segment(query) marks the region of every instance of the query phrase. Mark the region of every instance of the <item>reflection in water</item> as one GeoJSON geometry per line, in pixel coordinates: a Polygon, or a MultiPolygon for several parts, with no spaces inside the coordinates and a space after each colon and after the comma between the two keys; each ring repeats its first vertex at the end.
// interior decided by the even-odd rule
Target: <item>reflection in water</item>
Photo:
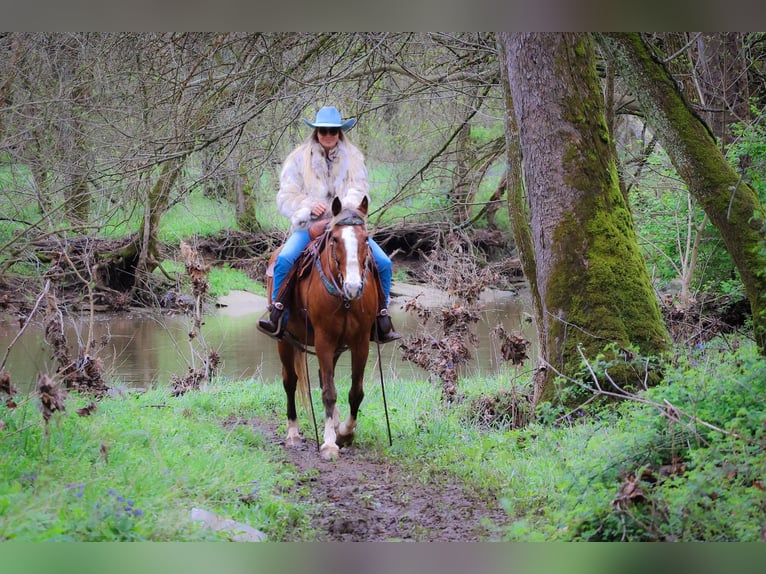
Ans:
{"type": "MultiPolygon", "coordinates": [[[[183,376],[189,368],[199,368],[201,343],[217,351],[222,359],[219,375],[231,379],[255,379],[270,383],[281,382],[281,368],[275,342],[257,330],[256,324],[263,311],[262,307],[237,311],[233,309],[215,311],[205,318],[200,340],[190,343],[188,336],[191,326],[190,318],[183,315],[105,315],[97,317],[92,338],[97,341],[108,341],[99,355],[104,361],[104,378],[110,386],[149,388],[168,384],[172,374],[183,376]]],[[[519,331],[534,344],[534,325],[522,319],[529,306],[525,297],[504,293],[484,299],[484,319],[475,327],[480,344],[464,374],[490,374],[513,368],[498,361],[499,349],[490,341],[489,331],[500,322],[507,331],[519,331]]],[[[54,373],[56,365],[44,340],[41,324],[29,326],[10,352],[6,366],[14,383],[23,394],[33,388],[38,372],[54,373]]],[[[426,380],[428,375],[422,369],[402,360],[396,343],[380,346],[383,371],[385,379],[426,380]]],[[[423,328],[416,317],[404,312],[400,303],[393,301],[390,309],[397,328],[404,337],[422,334],[423,328]]],[[[67,318],[66,333],[70,353],[74,357],[78,341],[83,345],[87,339],[87,314],[67,318]]],[[[0,322],[0,347],[4,352],[18,332],[19,324],[6,316],[0,322]]],[[[370,382],[378,380],[377,345],[371,344],[367,378],[370,382]]],[[[350,376],[350,358],[347,352],[339,360],[337,375],[341,381],[350,376]]],[[[311,357],[309,366],[313,384],[317,371],[311,357]]],[[[537,350],[531,349],[530,356],[535,358],[537,350]]],[[[531,368],[534,362],[528,362],[524,369],[531,368]]],[[[437,330],[427,327],[436,335],[437,330]]]]}

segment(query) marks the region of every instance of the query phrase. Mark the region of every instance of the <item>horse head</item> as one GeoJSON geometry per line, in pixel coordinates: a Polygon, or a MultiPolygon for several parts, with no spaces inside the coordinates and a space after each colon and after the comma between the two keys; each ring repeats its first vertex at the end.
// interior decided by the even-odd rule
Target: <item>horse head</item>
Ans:
{"type": "Polygon", "coordinates": [[[331,252],[334,268],[333,273],[345,299],[354,300],[362,296],[369,266],[370,253],[368,243],[368,234],[366,226],[366,218],[368,210],[368,201],[366,196],[356,209],[342,207],[340,199],[336,197],[333,201],[332,208],[333,217],[329,226],[330,230],[329,245],[331,252]]]}

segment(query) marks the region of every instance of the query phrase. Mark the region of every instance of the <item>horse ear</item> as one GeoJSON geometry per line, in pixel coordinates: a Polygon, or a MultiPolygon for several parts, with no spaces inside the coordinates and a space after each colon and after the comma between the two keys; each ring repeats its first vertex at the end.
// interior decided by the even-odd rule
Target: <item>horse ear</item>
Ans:
{"type": "Polygon", "coordinates": [[[341,199],[340,201],[339,197],[335,196],[332,203],[332,210],[333,216],[337,216],[340,212],[342,208],[341,199]]]}
{"type": "Polygon", "coordinates": [[[364,196],[358,208],[361,213],[366,216],[368,212],[368,197],[364,196]]]}

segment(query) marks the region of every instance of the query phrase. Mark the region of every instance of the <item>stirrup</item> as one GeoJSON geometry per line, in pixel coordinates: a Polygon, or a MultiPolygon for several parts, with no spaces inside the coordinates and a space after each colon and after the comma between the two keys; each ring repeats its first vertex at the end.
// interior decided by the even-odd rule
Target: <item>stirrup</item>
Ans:
{"type": "Polygon", "coordinates": [[[278,301],[276,301],[269,305],[270,316],[268,320],[259,320],[257,326],[260,331],[269,336],[278,340],[281,339],[284,333],[284,325],[285,309],[284,304],[278,301]]]}
{"type": "Polygon", "coordinates": [[[380,310],[373,327],[372,340],[383,344],[400,339],[401,335],[395,331],[389,314],[387,309],[385,308],[380,310]]]}

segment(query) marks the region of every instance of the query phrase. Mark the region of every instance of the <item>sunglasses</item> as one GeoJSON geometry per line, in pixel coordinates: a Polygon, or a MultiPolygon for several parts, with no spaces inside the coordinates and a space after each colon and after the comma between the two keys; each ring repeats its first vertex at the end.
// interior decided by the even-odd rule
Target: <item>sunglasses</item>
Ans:
{"type": "Polygon", "coordinates": [[[318,133],[323,136],[328,135],[334,136],[339,134],[339,128],[335,127],[329,127],[331,128],[323,127],[319,127],[321,128],[317,128],[318,133]]]}

